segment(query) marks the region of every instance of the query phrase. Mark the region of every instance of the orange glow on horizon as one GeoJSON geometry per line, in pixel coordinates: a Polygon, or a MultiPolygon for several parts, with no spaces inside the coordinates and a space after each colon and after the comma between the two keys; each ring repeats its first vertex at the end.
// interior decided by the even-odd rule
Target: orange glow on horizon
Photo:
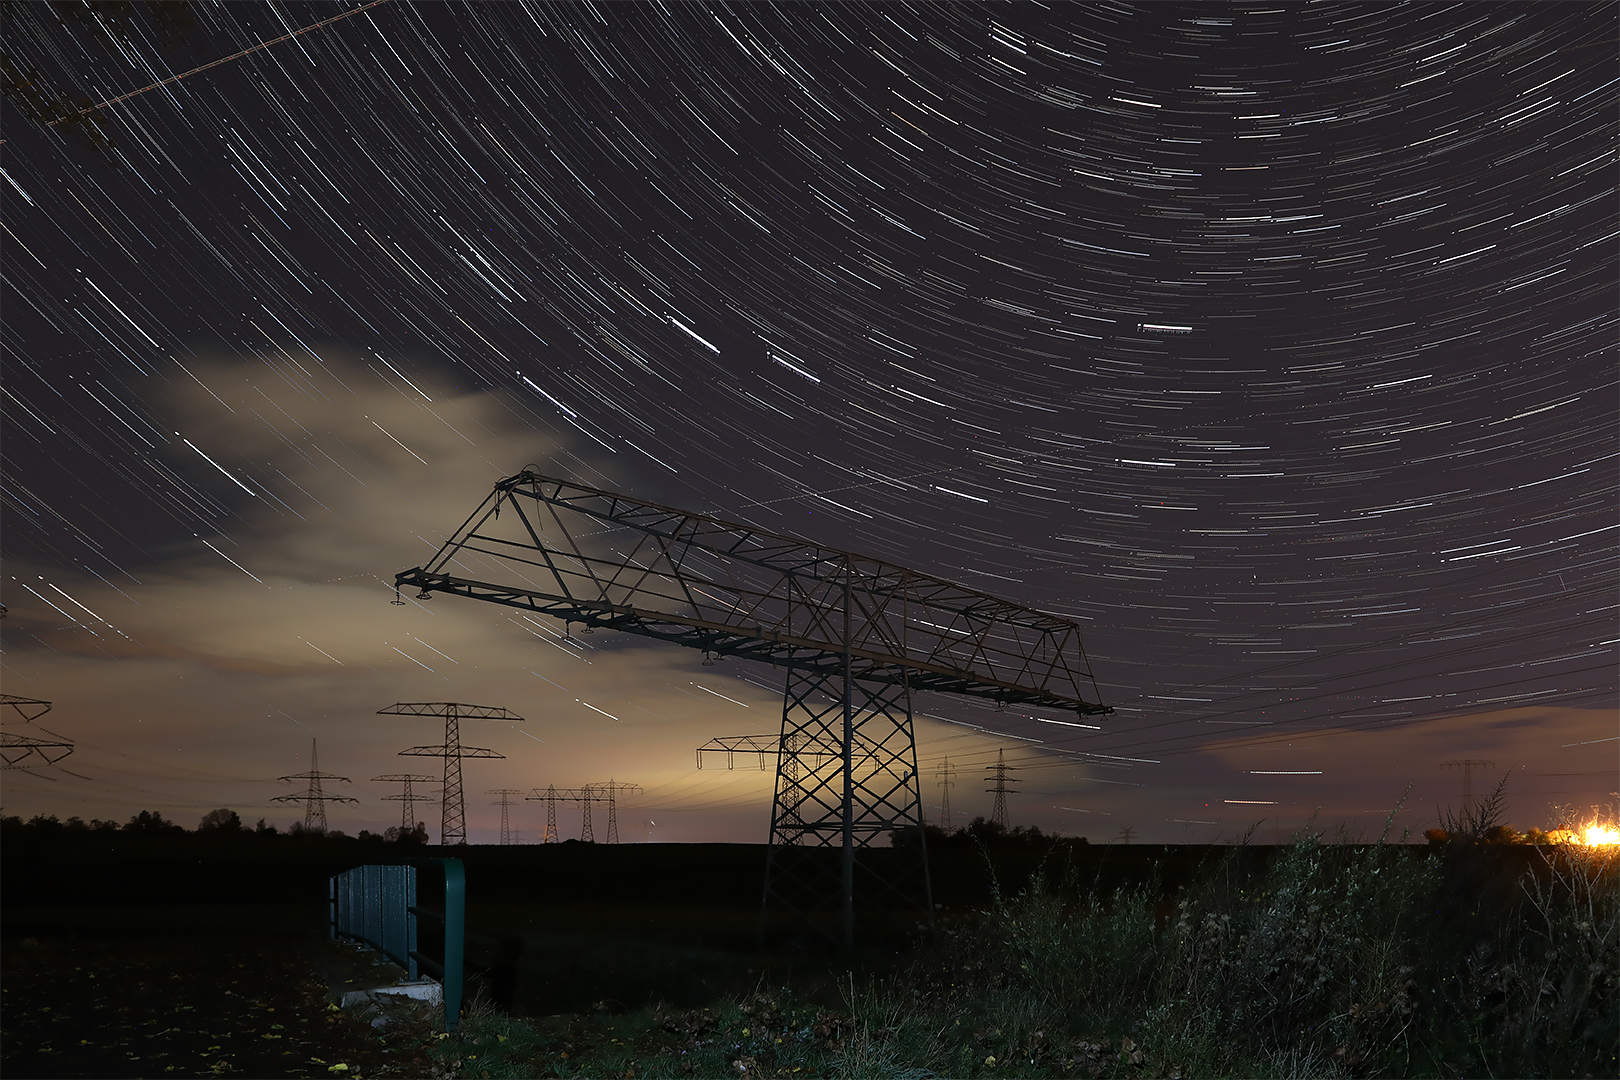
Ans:
{"type": "Polygon", "coordinates": [[[1578,842],[1587,846],[1603,846],[1620,844],[1620,830],[1613,826],[1594,823],[1585,827],[1578,842]]]}

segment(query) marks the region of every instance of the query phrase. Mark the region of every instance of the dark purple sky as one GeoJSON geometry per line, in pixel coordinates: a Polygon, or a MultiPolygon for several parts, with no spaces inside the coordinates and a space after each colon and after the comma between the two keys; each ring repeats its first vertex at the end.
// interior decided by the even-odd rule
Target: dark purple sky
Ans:
{"type": "Polygon", "coordinates": [[[303,770],[316,736],[323,768],[357,781],[332,824],[350,830],[398,821],[374,776],[425,763],[394,753],[434,737],[433,722],[372,715],[397,699],[503,704],[528,719],[466,732],[506,760],[468,764],[470,838],[494,839],[493,789],[629,780],[646,791],[620,813],[625,839],[764,839],[770,777],[693,769],[691,749],[712,736],[774,732],[781,716],[774,673],[632,640],[580,641],[469,600],[389,607],[392,574],[423,562],[498,479],[525,466],[887,559],[1080,621],[1110,716],[1095,733],[934,695],[917,700],[926,802],[949,755],[954,817],[988,812],[983,770],[1002,748],[1022,779],[1012,819],[1106,840],[1128,825],[1149,841],[1295,829],[1310,813],[1372,831],[1410,787],[1401,825],[1421,829],[1461,794],[1460,759],[1485,760],[1476,789],[1507,773],[1514,822],[1545,825],[1552,805],[1609,803],[1616,784],[1615,6],[1591,5],[437,5],[392,2],[98,112],[96,128],[41,125],[55,93],[98,102],[329,17],[353,4],[192,4],[189,27],[134,14],[60,24],[50,5],[8,7],[5,139],[5,692],[56,702],[43,724],[78,744],[63,766],[6,773],[5,812],[116,817],[155,807],[189,825],[216,805],[287,822],[274,777],[303,770]]]}

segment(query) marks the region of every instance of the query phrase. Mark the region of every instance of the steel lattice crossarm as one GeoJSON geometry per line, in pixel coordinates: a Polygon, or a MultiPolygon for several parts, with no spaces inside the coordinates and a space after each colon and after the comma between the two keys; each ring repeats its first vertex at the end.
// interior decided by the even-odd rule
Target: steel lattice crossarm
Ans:
{"type": "Polygon", "coordinates": [[[905,680],[910,689],[959,693],[1007,703],[1070,710],[1086,716],[1105,713],[1081,643],[1079,623],[875,559],[526,471],[503,480],[427,565],[396,574],[396,587],[415,587],[423,599],[438,591],[494,602],[594,627],[623,630],[700,649],[881,682],[905,680]]]}
{"type": "Polygon", "coordinates": [[[24,722],[31,722],[52,709],[52,702],[6,694],[0,694],[0,706],[9,706],[21,717],[24,722]]]}
{"type": "MultiPolygon", "coordinates": [[[[726,769],[733,769],[736,753],[757,753],[761,772],[768,768],[768,759],[776,757],[782,750],[781,738],[776,735],[746,735],[748,736],[717,737],[695,749],[697,769],[703,769],[703,753],[726,753],[726,769]]],[[[792,754],[816,766],[825,760],[842,757],[842,750],[833,740],[824,738],[812,740],[800,736],[789,749],[792,754]]],[[[857,737],[857,745],[865,742],[857,737]]]]}
{"type": "Polygon", "coordinates": [[[74,752],[75,744],[58,736],[53,740],[42,739],[0,731],[0,769],[23,769],[40,765],[54,765],[74,752]],[[31,763],[29,759],[35,757],[40,760],[31,763]]]}
{"type": "MultiPolygon", "coordinates": [[[[45,739],[8,732],[0,733],[0,769],[25,769],[42,765],[54,765],[74,752],[75,744],[57,733],[41,728],[35,728],[52,738],[45,739]],[[38,757],[38,762],[29,760],[38,757]]],[[[52,702],[6,694],[0,696],[0,706],[9,706],[26,723],[30,723],[51,710],[52,702]]]]}
{"type": "Polygon", "coordinates": [[[458,719],[499,719],[520,721],[525,719],[506,708],[459,703],[437,702],[399,703],[377,711],[379,715],[413,715],[443,718],[451,711],[458,719]]]}

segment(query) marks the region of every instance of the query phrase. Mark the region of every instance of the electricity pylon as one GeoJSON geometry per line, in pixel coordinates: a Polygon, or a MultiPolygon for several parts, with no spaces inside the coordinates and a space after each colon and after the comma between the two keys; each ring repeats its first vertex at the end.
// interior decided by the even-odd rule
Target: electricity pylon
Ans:
{"type": "Polygon", "coordinates": [[[1007,773],[1015,768],[1006,765],[1004,761],[1004,751],[998,748],[998,762],[987,769],[986,781],[994,781],[994,786],[986,789],[986,793],[993,792],[995,796],[991,821],[1005,831],[1009,829],[1009,822],[1006,795],[1010,789],[1007,785],[1019,781],[1007,778],[1007,773]]]}
{"type": "Polygon", "coordinates": [[[414,815],[413,804],[418,801],[429,803],[435,801],[431,796],[414,794],[412,784],[417,783],[432,783],[436,777],[408,774],[385,774],[372,778],[372,782],[399,782],[403,784],[403,794],[383,797],[383,801],[402,801],[401,829],[407,833],[414,830],[417,820],[414,815]]]}
{"type": "Polygon", "coordinates": [[[613,844],[619,843],[616,813],[616,794],[640,794],[643,790],[640,785],[619,783],[611,779],[605,784],[587,785],[587,790],[605,792],[608,812],[608,822],[606,843],[613,844]]]}
{"type": "Polygon", "coordinates": [[[544,842],[556,842],[555,806],[557,802],[579,802],[582,807],[582,824],[580,840],[587,843],[594,843],[592,803],[609,801],[611,797],[609,792],[598,786],[588,784],[578,789],[558,789],[550,785],[543,794],[536,787],[526,800],[545,800],[548,805],[548,818],[547,835],[552,838],[544,842]]]}
{"type": "Polygon", "coordinates": [[[492,789],[485,793],[502,795],[502,797],[496,805],[500,805],[501,811],[500,844],[504,846],[513,843],[509,820],[510,795],[522,794],[521,789],[492,789]]]}
{"type": "Polygon", "coordinates": [[[1456,768],[1462,771],[1462,798],[1465,808],[1472,800],[1472,777],[1475,769],[1495,768],[1495,762],[1491,760],[1466,758],[1441,763],[1442,768],[1456,768]]]}
{"type": "MultiPolygon", "coordinates": [[[[53,738],[46,739],[9,732],[0,732],[0,769],[26,769],[38,764],[53,765],[70,755],[75,748],[75,744],[56,733],[43,728],[38,729],[53,738]],[[36,756],[39,762],[30,762],[36,756]]],[[[0,695],[0,705],[9,706],[21,717],[23,723],[31,723],[51,709],[52,702],[11,695],[0,695]]]]}
{"type": "Polygon", "coordinates": [[[309,785],[304,795],[289,795],[272,798],[272,802],[305,802],[304,830],[326,833],[328,827],[325,804],[329,802],[348,803],[357,803],[359,799],[323,793],[321,780],[338,780],[351,784],[349,778],[321,772],[318,767],[317,748],[316,740],[312,738],[311,766],[308,772],[279,777],[278,781],[307,780],[309,785]]]}
{"type": "Polygon", "coordinates": [[[538,788],[534,789],[536,793],[525,797],[528,801],[543,800],[546,804],[546,824],[542,840],[542,844],[553,844],[559,842],[556,818],[556,804],[558,800],[558,793],[554,786],[548,786],[546,793],[542,795],[538,794],[538,788]]]}
{"type": "Polygon", "coordinates": [[[946,756],[935,774],[940,779],[941,793],[941,828],[947,832],[951,829],[950,789],[954,784],[955,768],[946,756]]]}
{"type": "Polygon", "coordinates": [[[763,896],[766,919],[774,907],[803,929],[825,932],[852,948],[857,891],[865,902],[892,899],[932,914],[912,707],[914,691],[933,691],[1086,716],[1106,714],[1081,643],[1079,623],[881,560],[525,470],[502,480],[426,565],[395,574],[396,590],[413,586],[419,601],[446,592],[598,629],[627,632],[700,650],[706,659],[735,655],[785,668],[780,746],[763,896]],[[900,850],[855,857],[887,837],[907,837],[900,850]],[[831,761],[804,760],[797,748],[836,745],[831,761]],[[500,581],[461,577],[474,565],[499,567],[500,581]],[[828,915],[841,924],[842,935],[832,935],[828,915]]]}
{"type": "Polygon", "coordinates": [[[439,716],[446,722],[443,746],[416,746],[400,752],[400,756],[436,756],[444,758],[443,799],[441,821],[441,845],[466,844],[465,817],[461,762],[463,758],[504,759],[504,755],[489,749],[462,747],[459,736],[459,719],[495,719],[523,721],[521,717],[504,708],[445,702],[398,703],[378,711],[378,715],[439,716]]]}

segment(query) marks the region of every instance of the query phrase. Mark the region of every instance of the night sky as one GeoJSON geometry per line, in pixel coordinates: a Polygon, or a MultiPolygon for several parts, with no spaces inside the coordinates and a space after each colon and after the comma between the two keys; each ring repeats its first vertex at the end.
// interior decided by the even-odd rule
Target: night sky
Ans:
{"type": "MultiPolygon", "coordinates": [[[[380,773],[433,772],[438,762],[395,754],[440,735],[435,721],[374,714],[397,700],[504,705],[524,723],[466,722],[462,740],[507,756],[465,766],[469,839],[494,842],[496,789],[625,781],[646,789],[618,810],[625,841],[765,840],[771,774],[693,762],[693,748],[714,736],[776,732],[781,672],[616,634],[577,635],[468,599],[391,606],[393,574],[425,563],[499,478],[531,464],[550,474],[882,558],[1078,621],[1109,715],[1095,731],[1050,722],[1074,719],[925,694],[915,701],[925,800],[937,821],[947,754],[953,825],[991,808],[982,774],[1000,750],[1018,770],[1011,820],[1105,841],[1285,837],[1308,819],[1373,836],[1406,792],[1395,826],[1420,831],[1460,800],[1466,758],[1478,793],[1507,772],[1510,816],[1520,828],[1551,823],[1554,804],[1611,805],[1617,783],[1616,5],[1583,4],[439,5],[393,1],[52,128],[46,121],[338,15],[356,4],[7,6],[4,126],[4,692],[55,702],[38,724],[77,744],[60,766],[5,772],[4,813],[117,818],[153,808],[189,827],[220,805],[283,826],[303,816],[276,777],[306,770],[315,737],[323,770],[354,779],[330,823],[351,833],[400,821],[380,773]]],[[[525,841],[537,840],[543,814],[532,801],[511,811],[525,841]]]]}

